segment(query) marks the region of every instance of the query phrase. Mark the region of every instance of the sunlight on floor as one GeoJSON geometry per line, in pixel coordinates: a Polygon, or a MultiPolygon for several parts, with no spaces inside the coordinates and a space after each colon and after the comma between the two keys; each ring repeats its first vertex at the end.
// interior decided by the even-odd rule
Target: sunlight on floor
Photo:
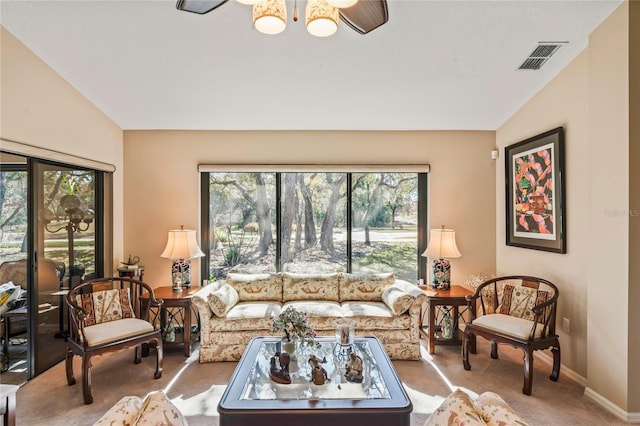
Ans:
{"type": "Polygon", "coordinates": [[[216,417],[218,416],[217,407],[222,395],[225,390],[227,385],[212,385],[209,389],[188,399],[183,399],[182,395],[171,400],[185,416],[201,416],[216,417]]]}
{"type": "MultiPolygon", "coordinates": [[[[213,385],[208,390],[185,400],[182,394],[171,400],[185,416],[201,416],[218,417],[217,406],[223,393],[227,385],[213,385]]],[[[163,390],[165,394],[169,394],[170,390],[187,368],[198,361],[199,351],[194,351],[189,358],[185,360],[184,365],[175,375],[163,390]]]]}

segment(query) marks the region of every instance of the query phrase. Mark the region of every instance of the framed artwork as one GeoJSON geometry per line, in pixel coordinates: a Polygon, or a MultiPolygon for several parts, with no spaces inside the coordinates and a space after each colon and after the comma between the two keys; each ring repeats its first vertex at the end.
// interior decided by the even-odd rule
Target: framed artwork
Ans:
{"type": "Polygon", "coordinates": [[[566,254],[565,198],[564,177],[564,129],[560,127],[506,147],[505,146],[506,214],[506,245],[566,254]]]}

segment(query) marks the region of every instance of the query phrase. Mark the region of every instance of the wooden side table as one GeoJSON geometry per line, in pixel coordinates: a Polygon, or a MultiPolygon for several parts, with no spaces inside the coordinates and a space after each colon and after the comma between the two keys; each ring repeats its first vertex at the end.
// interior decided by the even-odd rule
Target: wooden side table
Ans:
{"type": "MultiPolygon", "coordinates": [[[[160,309],[159,315],[160,326],[163,336],[163,349],[169,349],[179,347],[184,348],[184,354],[187,358],[191,353],[191,346],[199,337],[200,326],[199,321],[199,316],[197,310],[193,310],[191,298],[200,288],[196,286],[185,288],[180,292],[174,291],[171,286],[161,286],[153,289],[156,299],[163,299],[164,302],[160,309]],[[165,332],[171,317],[175,318],[182,330],[175,330],[175,336],[174,341],[167,341],[165,332]],[[197,323],[194,330],[192,328],[192,312],[195,312],[197,323]]],[[[149,297],[140,296],[141,307],[145,305],[142,302],[147,300],[149,297]]],[[[152,306],[151,309],[157,309],[152,306]]]]}
{"type": "MultiPolygon", "coordinates": [[[[467,303],[465,296],[474,294],[473,292],[461,286],[456,285],[452,285],[449,290],[435,289],[428,286],[419,286],[428,299],[428,323],[425,328],[422,317],[420,328],[422,333],[425,334],[429,344],[428,349],[430,354],[435,353],[435,345],[461,345],[462,341],[459,331],[459,320],[465,321],[463,314],[466,312],[467,303]],[[440,320],[444,317],[444,312],[449,312],[453,322],[453,337],[449,339],[437,335],[436,329],[440,320]],[[465,309],[460,310],[460,306],[464,306],[465,309]],[[440,309],[441,315],[436,311],[440,309]]],[[[475,347],[474,341],[471,347],[475,347]]],[[[471,310],[476,311],[472,306],[471,310]]]]}

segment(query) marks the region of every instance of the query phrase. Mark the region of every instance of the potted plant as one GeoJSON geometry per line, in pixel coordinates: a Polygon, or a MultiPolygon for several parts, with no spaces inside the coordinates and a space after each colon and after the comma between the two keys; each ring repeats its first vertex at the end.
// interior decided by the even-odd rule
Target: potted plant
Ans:
{"type": "Polygon", "coordinates": [[[315,339],[316,335],[315,331],[310,327],[306,314],[298,311],[293,307],[289,306],[276,317],[273,318],[273,322],[270,331],[273,333],[279,333],[283,334],[283,346],[283,350],[293,355],[296,341],[302,345],[319,347],[321,345],[315,339]],[[289,343],[289,348],[284,347],[289,343]]]}

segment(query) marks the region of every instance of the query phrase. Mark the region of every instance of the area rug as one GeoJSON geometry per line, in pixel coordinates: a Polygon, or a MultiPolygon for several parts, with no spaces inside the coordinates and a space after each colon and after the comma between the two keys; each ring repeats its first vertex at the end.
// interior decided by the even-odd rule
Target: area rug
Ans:
{"type": "MultiPolygon", "coordinates": [[[[128,350],[95,358],[92,380],[93,404],[83,405],[80,369],[80,359],[76,357],[74,366],[77,384],[69,387],[66,382],[64,363],[58,364],[22,386],[17,395],[17,425],[45,425],[56,426],[91,425],[124,395],[145,396],[148,392],[163,389],[185,415],[190,425],[218,425],[217,405],[237,364],[233,362],[198,363],[197,344],[190,358],[183,357],[182,351],[165,351],[164,372],[161,379],[153,379],[155,356],[144,358],[141,364],[133,365],[133,352],[128,350]]],[[[418,361],[397,361],[393,363],[413,404],[411,425],[422,426],[432,412],[453,389],[460,387],[476,393],[487,391],[498,392],[530,425],[605,425],[624,424],[583,396],[584,388],[563,376],[558,382],[549,381],[550,367],[541,362],[535,364],[533,396],[522,395],[522,355],[519,351],[501,347],[501,359],[495,361],[489,357],[489,345],[479,340],[478,354],[471,357],[472,371],[463,370],[459,347],[438,346],[434,355],[428,355],[423,342],[423,359],[418,361]]]]}

